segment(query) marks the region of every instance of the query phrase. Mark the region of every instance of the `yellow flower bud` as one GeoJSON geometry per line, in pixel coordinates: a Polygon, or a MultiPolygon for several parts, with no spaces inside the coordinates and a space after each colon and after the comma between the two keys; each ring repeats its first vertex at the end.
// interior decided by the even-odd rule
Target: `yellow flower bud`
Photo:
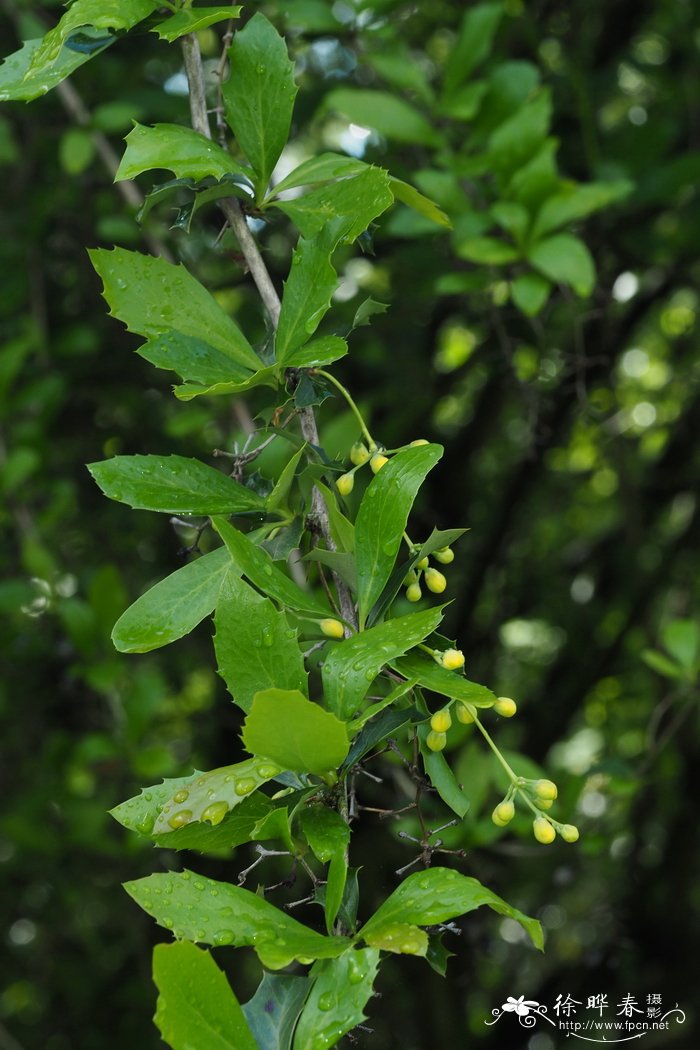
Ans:
{"type": "Polygon", "coordinates": [[[354,485],[354,475],[350,472],[349,472],[339,477],[336,482],[336,486],[339,493],[343,496],[347,496],[353,491],[354,485]]]}
{"type": "Polygon", "coordinates": [[[441,654],[441,663],[443,667],[449,670],[457,670],[463,667],[465,662],[463,651],[456,649],[449,649],[441,654]]]}
{"type": "Polygon", "coordinates": [[[450,547],[446,547],[433,552],[433,557],[440,563],[446,565],[454,561],[455,556],[453,551],[450,547]]]}
{"type": "Polygon", "coordinates": [[[499,697],[493,707],[494,711],[503,717],[509,718],[515,716],[517,709],[517,705],[511,698],[505,697],[499,697]]]}
{"type": "Polygon", "coordinates": [[[556,837],[556,832],[552,824],[544,817],[538,817],[533,822],[533,834],[537,841],[543,844],[549,844],[553,842],[556,837]]]}
{"type": "Polygon", "coordinates": [[[550,799],[549,800],[534,798],[534,803],[537,808],[543,811],[547,811],[551,809],[555,801],[550,799]]]}
{"type": "Polygon", "coordinates": [[[433,714],[430,720],[431,729],[438,733],[445,733],[452,726],[452,721],[450,713],[448,709],[443,709],[433,714]]]}
{"type": "Polygon", "coordinates": [[[509,800],[504,800],[495,808],[492,814],[492,820],[494,824],[500,827],[505,827],[513,818],[515,814],[515,807],[513,801],[509,800]]]}
{"type": "Polygon", "coordinates": [[[408,586],[406,593],[407,599],[411,602],[418,602],[422,596],[421,588],[418,582],[415,582],[408,586]]]}
{"type": "Polygon", "coordinates": [[[371,458],[370,465],[372,472],[376,475],[388,461],[387,457],[380,453],[376,453],[371,458]]]}
{"type": "Polygon", "coordinates": [[[579,829],[574,825],[566,824],[560,827],[559,832],[560,836],[568,843],[575,843],[579,838],[579,829]]]}
{"type": "Polygon", "coordinates": [[[462,702],[457,702],[455,710],[458,721],[463,724],[472,724],[475,720],[475,714],[469,707],[469,706],[462,702]]]}
{"type": "Polygon", "coordinates": [[[425,439],[415,439],[410,442],[409,447],[417,447],[427,445],[431,442],[425,439]]]}
{"type": "Polygon", "coordinates": [[[427,556],[420,559],[416,564],[415,568],[419,570],[426,570],[429,566],[429,561],[427,556]]]}
{"type": "Polygon", "coordinates": [[[332,618],[328,618],[320,621],[319,625],[323,634],[330,638],[339,639],[344,638],[344,629],[343,625],[339,620],[332,618]]]}
{"type": "Polygon", "coordinates": [[[440,594],[446,589],[447,583],[445,576],[440,572],[433,568],[427,568],[424,573],[426,585],[433,593],[440,594]]]}
{"type": "Polygon", "coordinates": [[[407,587],[413,584],[418,582],[418,575],[412,568],[407,574],[403,581],[403,585],[407,587]]]}
{"type": "Polygon", "coordinates": [[[558,790],[556,785],[553,781],[546,779],[540,779],[534,783],[532,789],[535,796],[539,799],[550,801],[554,801],[558,795],[558,790]]]}
{"type": "Polygon", "coordinates": [[[436,752],[444,749],[446,745],[446,733],[442,732],[430,731],[426,738],[426,743],[429,749],[436,752]]]}
{"type": "Polygon", "coordinates": [[[350,449],[350,459],[353,464],[357,466],[362,466],[370,459],[370,453],[364,443],[358,440],[350,449]]]}

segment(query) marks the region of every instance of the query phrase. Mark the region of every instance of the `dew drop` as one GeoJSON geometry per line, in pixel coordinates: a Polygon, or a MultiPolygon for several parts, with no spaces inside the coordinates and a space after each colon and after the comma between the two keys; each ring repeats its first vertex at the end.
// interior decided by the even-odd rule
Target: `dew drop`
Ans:
{"type": "Polygon", "coordinates": [[[332,993],[328,992],[323,994],[319,997],[318,1004],[319,1009],[326,1012],[332,1009],[336,1001],[335,997],[332,993]]]}
{"type": "Polygon", "coordinates": [[[189,797],[189,791],[185,789],[180,789],[173,797],[173,801],[178,804],[186,802],[189,797]]]}
{"type": "Polygon", "coordinates": [[[233,943],[234,936],[233,931],[226,929],[222,929],[213,935],[213,943],[216,945],[225,945],[233,943]]]}
{"type": "Polygon", "coordinates": [[[200,891],[204,890],[205,886],[204,882],[199,881],[195,881],[194,884],[195,890],[196,888],[199,892],[200,891]]]}
{"type": "Polygon", "coordinates": [[[171,917],[166,917],[162,919],[162,925],[168,929],[172,929],[174,926],[174,921],[171,917]]]}
{"type": "Polygon", "coordinates": [[[192,820],[193,814],[191,810],[181,810],[168,819],[168,823],[171,828],[177,829],[186,825],[192,820]]]}
{"type": "Polygon", "coordinates": [[[191,873],[188,871],[183,871],[181,874],[181,878],[186,881],[188,881],[191,877],[191,873]]]}
{"type": "Polygon", "coordinates": [[[196,935],[197,939],[202,940],[204,940],[207,936],[206,930],[200,929],[196,931],[196,935]]]}
{"type": "Polygon", "coordinates": [[[205,808],[201,815],[201,821],[209,824],[215,826],[221,823],[228,812],[229,808],[226,802],[220,801],[211,804],[205,808]]]}
{"type": "Polygon", "coordinates": [[[250,778],[242,778],[235,782],[234,789],[235,793],[240,796],[244,796],[252,792],[256,787],[256,783],[254,779],[250,778]]]}
{"type": "Polygon", "coordinates": [[[262,764],[256,767],[258,776],[262,778],[271,778],[279,774],[280,769],[277,765],[271,764],[262,764]]]}

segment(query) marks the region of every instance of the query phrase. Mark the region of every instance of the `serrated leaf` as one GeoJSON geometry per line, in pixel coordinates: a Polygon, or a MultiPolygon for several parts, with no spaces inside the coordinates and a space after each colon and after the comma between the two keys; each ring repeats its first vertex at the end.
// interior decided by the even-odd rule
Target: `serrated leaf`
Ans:
{"type": "Polygon", "coordinates": [[[426,145],[438,145],[441,140],[440,134],[426,116],[412,105],[397,96],[384,91],[350,88],[336,88],[326,95],[322,107],[327,111],[336,110],[353,123],[374,129],[389,140],[426,145]]]}
{"type": "Polygon", "coordinates": [[[111,313],[125,324],[128,330],[148,338],[155,338],[172,329],[198,340],[205,332],[208,344],[255,372],[260,368],[261,362],[237,325],[222,309],[208,290],[181,265],[174,265],[162,259],[118,248],[112,250],[94,249],[87,252],[104,285],[103,294],[109,305],[111,313]]]}
{"type": "Polygon", "coordinates": [[[475,879],[461,874],[451,869],[436,867],[409,876],[392,893],[362,928],[363,938],[400,922],[420,926],[439,924],[471,911],[483,905],[487,905],[499,914],[512,918],[524,928],[537,948],[543,949],[543,936],[540,923],[512,907],[475,879]]]}
{"type": "Polygon", "coordinates": [[[209,953],[186,941],[155,945],[153,956],[153,977],[159,991],[155,1022],[165,1042],[174,1050],[258,1050],[257,1044],[240,1006],[224,974],[220,971],[209,953]]]}
{"type": "Polygon", "coordinates": [[[320,602],[311,594],[304,591],[278,568],[273,562],[269,554],[224,519],[215,519],[212,523],[228,549],[234,564],[252,584],[286,608],[317,618],[326,618],[329,614],[328,606],[320,602]]]}
{"type": "Polygon", "coordinates": [[[552,286],[548,280],[536,273],[526,273],[518,276],[511,285],[511,294],[513,301],[524,314],[529,317],[536,316],[544,306],[550,294],[552,286]]]}
{"type": "Polygon", "coordinates": [[[348,868],[346,858],[346,852],[350,839],[350,828],[338,812],[323,805],[308,805],[299,812],[299,824],[304,835],[316,858],[322,863],[329,863],[324,904],[327,931],[331,933],[342,902],[348,868]]]}
{"type": "Polygon", "coordinates": [[[284,368],[308,368],[325,366],[339,360],[347,354],[348,348],[346,341],[340,337],[331,335],[319,337],[294,350],[285,357],[284,368]]]}
{"type": "Polygon", "coordinates": [[[171,643],[187,634],[214,610],[222,582],[231,565],[230,554],[223,546],[185,565],[155,585],[128,608],[115,623],[111,636],[114,646],[120,652],[148,652],[171,643]]]}
{"type": "Polygon", "coordinates": [[[298,772],[322,774],[339,767],[348,753],[349,746],[346,727],[333,713],[327,711],[304,697],[301,692],[278,689],[266,689],[256,695],[244,724],[242,736],[244,746],[252,754],[270,759],[285,769],[298,772]]]}
{"type": "Polygon", "coordinates": [[[421,193],[411,185],[392,176],[389,183],[394,197],[421,215],[442,227],[451,228],[453,223],[443,210],[433,201],[421,193]]]}
{"type": "Polygon", "coordinates": [[[392,205],[394,196],[390,187],[390,179],[387,172],[379,168],[366,166],[361,173],[320,187],[292,200],[275,202],[274,206],[285,213],[295,223],[304,238],[312,238],[326,228],[329,223],[339,220],[343,223],[343,239],[354,240],[364,231],[372,220],[392,205]]]}
{"type": "Polygon", "coordinates": [[[458,36],[445,68],[444,81],[444,91],[449,94],[454,91],[488,55],[491,49],[493,40],[503,14],[503,5],[499,3],[482,3],[469,8],[463,17],[458,36]]]}
{"type": "Polygon", "coordinates": [[[372,947],[397,954],[406,954],[422,956],[426,955],[428,947],[428,935],[417,926],[406,923],[394,923],[386,925],[382,925],[368,932],[363,928],[362,933],[363,939],[372,947]]]}
{"type": "Polygon", "coordinates": [[[558,234],[540,241],[531,247],[527,255],[528,260],[534,267],[555,283],[569,284],[580,297],[587,297],[593,289],[595,282],[595,267],[589,250],[580,239],[568,234],[558,234]]]}
{"type": "Polygon", "coordinates": [[[46,94],[80,67],[112,44],[116,38],[111,36],[105,37],[104,33],[95,30],[94,37],[96,46],[94,50],[80,51],[66,47],[62,48],[58,57],[51,67],[32,72],[31,68],[34,57],[42,46],[44,38],[32,39],[24,42],[21,48],[8,56],[0,65],[0,101],[16,100],[28,102],[46,94]]]}
{"type": "Polygon", "coordinates": [[[229,575],[220,587],[215,616],[216,634],[214,640],[218,668],[235,703],[245,711],[249,711],[256,693],[269,687],[296,690],[307,693],[307,676],[296,632],[291,628],[284,612],[278,611],[270,600],[261,596],[242,580],[229,575]]]}
{"type": "Polygon", "coordinates": [[[442,752],[432,751],[425,743],[429,730],[429,724],[425,723],[419,727],[418,733],[425,772],[428,778],[442,800],[460,819],[464,817],[471,805],[470,801],[463,791],[442,752]]]}
{"type": "Polygon", "coordinates": [[[442,667],[429,657],[421,653],[414,652],[393,661],[391,666],[406,678],[415,680],[424,688],[441,695],[466,702],[478,707],[492,707],[497,697],[486,687],[470,681],[460,674],[442,667]]]}
{"type": "Polygon", "coordinates": [[[428,941],[428,948],[425,958],[433,970],[441,976],[446,976],[448,960],[455,954],[447,950],[443,943],[443,934],[434,934],[429,936],[428,941]]]}
{"type": "Polygon", "coordinates": [[[126,148],[115,176],[115,182],[133,178],[146,171],[161,169],[172,171],[176,178],[191,178],[198,181],[211,176],[219,180],[227,174],[250,176],[250,172],[232,158],[229,153],[200,133],[181,125],[162,123],[149,127],[137,123],[126,137],[126,148]]]}
{"type": "Polygon", "coordinates": [[[560,186],[558,192],[544,201],[534,221],[532,233],[533,239],[539,239],[545,234],[568,223],[581,219],[626,197],[632,192],[634,185],[628,179],[608,182],[597,182],[585,184],[565,183],[560,186]]]}
{"type": "Polygon", "coordinates": [[[280,806],[269,811],[254,827],[252,836],[256,842],[267,841],[271,839],[277,839],[281,841],[284,847],[291,854],[296,854],[298,849],[291,837],[289,822],[289,809],[285,806],[280,806]]]}
{"type": "Polygon", "coordinates": [[[279,182],[275,186],[270,195],[270,199],[289,189],[328,182],[360,173],[367,167],[366,163],[356,158],[332,153],[324,153],[306,160],[279,182]]]}
{"type": "Polygon", "coordinates": [[[285,284],[278,329],[276,335],[276,359],[280,365],[286,365],[287,359],[311,337],[330,306],[332,296],[337,286],[337,275],[330,261],[336,242],[334,236],[327,230],[313,240],[300,239],[293,255],[291,271],[285,284]]]}
{"type": "Polygon", "coordinates": [[[134,455],[130,456],[117,456],[99,463],[88,464],[88,469],[103,493],[109,498],[126,503],[133,508],[167,513],[199,515],[244,513],[263,510],[266,502],[251,489],[247,488],[221,472],[197,460],[179,456],[134,455]]]}
{"type": "Polygon", "coordinates": [[[419,488],[428,472],[441,457],[443,450],[440,445],[427,445],[403,450],[392,457],[370,483],[363,497],[357,516],[355,528],[360,626],[364,626],[369,611],[380,595],[390,576],[401,545],[408,517],[419,488]]]}
{"type": "Polygon", "coordinates": [[[225,883],[215,881],[187,871],[179,873],[156,874],[124,884],[125,891],[160,925],[173,932],[176,937],[214,945],[253,946],[263,965],[273,969],[281,969],[300,957],[318,959],[336,957],[348,948],[348,938],[324,936],[306,927],[253,892],[225,883]]]}
{"type": "Polygon", "coordinates": [[[191,774],[184,777],[166,779],[160,784],[144,788],[139,795],[125,801],[109,811],[112,817],[129,830],[134,830],[144,835],[151,835],[157,817],[163,805],[179,790],[186,787],[201,774],[196,770],[191,774]]]}
{"type": "Polygon", "coordinates": [[[242,762],[220,768],[201,774],[181,787],[167,799],[157,817],[153,830],[154,835],[166,835],[189,824],[200,822],[215,826],[221,823],[227,814],[266,782],[278,776],[282,770],[272,761],[249,759],[242,762]]]}
{"type": "Polygon", "coordinates": [[[387,304],[376,301],[371,298],[367,298],[357,309],[352,324],[352,330],[361,327],[370,325],[372,316],[383,314],[387,312],[388,308],[387,304]]]}
{"type": "Polygon", "coordinates": [[[199,822],[194,822],[172,831],[151,837],[157,847],[178,851],[183,850],[194,851],[206,854],[220,854],[225,851],[229,852],[244,843],[258,840],[255,829],[280,805],[278,801],[273,802],[259,791],[247,798],[239,805],[228,813],[220,823],[215,825],[199,822]]]}
{"type": "Polygon", "coordinates": [[[291,1050],[293,1032],[305,1000],[311,987],[311,979],[285,974],[281,975],[265,972],[254,996],[243,1007],[243,1012],[256,1041],[259,1050],[291,1050]]]}
{"type": "Polygon", "coordinates": [[[353,742],[351,749],[343,765],[344,770],[349,769],[370,751],[405,725],[419,721],[424,718],[416,707],[385,709],[411,689],[415,683],[401,683],[384,700],[373,705],[349,726],[351,734],[361,727],[360,732],[353,742]]]}
{"type": "Polygon", "coordinates": [[[436,629],[443,615],[441,606],[391,620],[352,636],[335,645],[323,662],[322,675],[325,699],[330,709],[343,719],[350,718],[364,699],[374,679],[385,665],[421,642],[436,629]]]}
{"type": "Polygon", "coordinates": [[[276,163],[287,141],[297,88],[294,82],[294,66],[288,57],[286,44],[269,21],[262,14],[256,13],[243,30],[236,33],[229,52],[230,74],[222,89],[226,117],[239,145],[257,174],[256,182],[259,200],[263,194],[276,163]]]}
{"type": "Polygon", "coordinates": [[[177,372],[184,380],[205,385],[236,382],[242,384],[251,379],[254,373],[249,369],[201,339],[172,330],[150,340],[137,349],[137,353],[156,367],[177,372]]]}
{"type": "Polygon", "coordinates": [[[242,9],[240,6],[225,6],[223,7],[209,7],[193,9],[180,10],[163,21],[154,26],[151,31],[157,33],[160,39],[164,39],[171,43],[187,34],[194,33],[222,21],[238,17],[242,9]]]}
{"type": "Polygon", "coordinates": [[[372,989],[379,964],[379,950],[369,948],[361,950],[350,949],[335,959],[315,965],[311,973],[315,980],[298,1022],[293,1044],[293,1050],[324,1050],[333,1046],[348,1032],[365,1019],[364,1008],[372,993],[372,989]]]}
{"type": "Polygon", "coordinates": [[[28,78],[44,73],[56,62],[67,39],[77,30],[88,26],[99,30],[128,30],[151,14],[158,6],[157,0],[74,0],[67,12],[63,15],[57,25],[46,34],[40,44],[33,53],[28,72],[28,78]]]}
{"type": "Polygon", "coordinates": [[[259,386],[267,386],[276,389],[279,385],[276,376],[276,370],[272,365],[249,373],[245,380],[237,381],[217,382],[206,386],[190,383],[174,386],[173,391],[178,400],[189,401],[199,396],[222,396],[242,393],[259,386]]]}

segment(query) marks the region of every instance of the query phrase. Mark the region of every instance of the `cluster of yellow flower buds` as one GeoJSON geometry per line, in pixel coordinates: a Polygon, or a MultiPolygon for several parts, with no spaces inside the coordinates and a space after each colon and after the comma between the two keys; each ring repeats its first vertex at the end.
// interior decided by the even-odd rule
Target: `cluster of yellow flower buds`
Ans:
{"type": "MultiPolygon", "coordinates": [[[[549,779],[527,780],[520,778],[510,788],[505,798],[493,809],[492,820],[497,827],[505,827],[513,818],[515,814],[514,796],[518,789],[524,791],[536,808],[543,811],[549,810],[557,798],[558,792],[556,784],[549,779]]],[[[562,824],[550,817],[543,815],[535,817],[533,824],[533,833],[536,840],[543,844],[551,844],[558,834],[565,841],[569,843],[577,842],[579,835],[578,827],[571,824],[562,824]]]]}
{"type": "MultiPolygon", "coordinates": [[[[422,591],[420,583],[422,576],[426,586],[432,593],[439,594],[443,593],[448,585],[444,574],[430,565],[428,555],[419,560],[403,580],[406,590],[406,596],[410,602],[418,602],[422,596],[422,591]]],[[[454,559],[454,553],[451,548],[447,547],[440,550],[434,551],[431,556],[443,564],[447,564],[454,559]]]]}
{"type": "MultiPolygon", "coordinates": [[[[349,458],[353,464],[352,468],[337,479],[336,486],[339,493],[343,496],[347,496],[353,491],[356,471],[369,462],[371,471],[376,475],[386,464],[389,460],[383,449],[374,442],[367,445],[359,439],[350,449],[349,458]]],[[[409,448],[428,444],[426,439],[416,439],[410,443],[409,448]]]]}

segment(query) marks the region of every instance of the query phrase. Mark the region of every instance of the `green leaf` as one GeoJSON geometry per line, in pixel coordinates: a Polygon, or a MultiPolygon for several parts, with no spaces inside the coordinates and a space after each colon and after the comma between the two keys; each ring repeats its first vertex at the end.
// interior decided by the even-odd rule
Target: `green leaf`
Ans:
{"type": "Polygon", "coordinates": [[[115,181],[131,179],[146,171],[161,169],[172,171],[176,178],[191,178],[198,181],[210,176],[219,179],[228,174],[250,175],[251,173],[232,158],[229,153],[203,135],[189,128],[175,124],[161,123],[149,128],[137,123],[126,137],[126,148],[115,176],[115,181]]]}
{"type": "Polygon", "coordinates": [[[328,513],[331,535],[340,553],[353,553],[355,548],[355,529],[353,523],[341,512],[335,492],[318,480],[316,486],[323,497],[328,513]]]}
{"type": "Polygon", "coordinates": [[[348,348],[346,341],[338,336],[331,335],[319,337],[294,350],[286,356],[284,364],[285,368],[308,368],[325,366],[339,360],[347,354],[348,348]]]}
{"type": "Polygon", "coordinates": [[[287,975],[281,975],[265,972],[254,996],[243,1007],[243,1012],[256,1041],[256,1046],[261,1050],[291,1050],[293,1033],[304,1003],[311,986],[310,978],[287,975]]]}
{"type": "Polygon", "coordinates": [[[518,259],[519,253],[513,246],[495,238],[482,236],[484,237],[474,237],[458,242],[456,246],[456,252],[459,257],[473,262],[488,265],[499,265],[513,262],[518,259]]]}
{"type": "Polygon", "coordinates": [[[319,601],[311,594],[304,591],[278,568],[274,564],[269,554],[223,519],[215,519],[212,523],[230,552],[233,563],[248,580],[267,595],[287,608],[317,618],[326,618],[329,614],[328,607],[319,601]]]}
{"type": "Polygon", "coordinates": [[[448,960],[455,954],[448,951],[443,942],[443,934],[434,934],[429,937],[428,949],[425,958],[432,969],[442,977],[446,976],[448,960]]]}
{"type": "Polygon", "coordinates": [[[469,703],[477,707],[492,707],[497,697],[486,687],[470,681],[457,672],[445,669],[425,654],[414,652],[393,661],[392,666],[407,679],[415,679],[422,687],[438,694],[469,703]]]}
{"type": "Polygon", "coordinates": [[[332,714],[304,697],[301,692],[278,689],[260,691],[254,698],[251,710],[244,723],[242,738],[245,747],[251,754],[267,757],[289,771],[322,774],[339,767],[348,753],[349,744],[345,725],[332,714]]]}
{"type": "Polygon", "coordinates": [[[120,804],[109,811],[111,816],[129,830],[134,830],[143,835],[151,835],[159,812],[163,805],[178,791],[183,788],[187,788],[192,781],[201,775],[197,770],[188,776],[166,779],[161,784],[144,788],[139,795],[120,804]]]}
{"type": "Polygon", "coordinates": [[[302,196],[289,201],[277,201],[274,206],[289,216],[305,238],[313,238],[335,220],[340,220],[342,224],[342,237],[350,241],[355,240],[368,226],[371,221],[392,205],[394,198],[388,173],[380,168],[366,166],[361,173],[314,189],[302,196]]]}
{"type": "Polygon", "coordinates": [[[406,923],[395,923],[380,926],[369,932],[362,930],[362,935],[367,944],[378,949],[398,954],[405,954],[425,956],[428,949],[428,935],[417,926],[406,923]]]}
{"type": "Polygon", "coordinates": [[[120,652],[145,653],[164,646],[186,635],[214,610],[223,579],[231,566],[230,555],[224,546],[185,565],[157,584],[134,602],[117,620],[111,635],[115,648],[120,652]]]}
{"type": "Polygon", "coordinates": [[[427,747],[425,741],[429,731],[429,724],[425,723],[419,727],[419,737],[422,757],[425,771],[432,785],[440,797],[457,815],[460,819],[464,817],[471,804],[469,799],[463,791],[442,752],[436,752],[427,747]]]}
{"type": "Polygon", "coordinates": [[[462,536],[467,530],[463,529],[439,530],[434,528],[427,541],[405,562],[397,564],[379,598],[372,608],[368,617],[368,623],[372,624],[381,618],[398,593],[409,570],[425,557],[437,550],[450,545],[462,536]]]}
{"type": "Polygon", "coordinates": [[[464,15],[457,40],[445,68],[444,81],[444,89],[447,94],[453,92],[490,53],[493,40],[503,14],[503,5],[499,3],[483,3],[469,8],[464,15]]]}
{"type": "Polygon", "coordinates": [[[517,242],[521,242],[525,237],[530,221],[530,215],[527,209],[522,204],[512,201],[497,201],[490,209],[491,217],[517,242]]]}
{"type": "Polygon", "coordinates": [[[440,143],[441,137],[433,124],[417,109],[397,96],[384,91],[348,88],[336,88],[326,95],[323,106],[326,111],[334,110],[342,114],[351,122],[375,130],[388,139],[395,141],[427,145],[435,145],[440,143]]]}
{"type": "Polygon", "coordinates": [[[250,380],[255,373],[232,358],[203,340],[177,331],[171,330],[147,342],[137,349],[137,353],[156,367],[177,372],[184,380],[205,385],[212,385],[232,382],[242,384],[250,380]]]}
{"type": "Polygon", "coordinates": [[[295,350],[302,346],[316,330],[320,322],[330,307],[331,298],[337,286],[337,275],[329,259],[336,245],[336,238],[327,230],[312,241],[301,238],[293,254],[291,271],[284,287],[282,305],[276,337],[276,359],[280,365],[285,365],[295,350]]]}
{"type": "Polygon", "coordinates": [[[294,66],[288,57],[286,44],[269,21],[258,12],[235,37],[229,51],[230,75],[222,87],[226,117],[239,145],[257,174],[258,199],[262,196],[277,161],[287,141],[297,88],[294,82],[294,66]]]}
{"type": "Polygon", "coordinates": [[[306,160],[283,179],[275,185],[268,199],[276,197],[284,191],[301,186],[323,183],[358,174],[368,166],[365,162],[355,158],[332,153],[324,153],[306,160]]]}
{"type": "Polygon", "coordinates": [[[230,884],[215,881],[187,871],[155,874],[123,884],[125,890],[160,926],[173,931],[174,937],[216,945],[253,946],[263,965],[272,969],[281,969],[300,957],[317,959],[337,957],[349,946],[348,938],[324,936],[306,927],[256,894],[230,884]]]}
{"type": "Polygon", "coordinates": [[[578,296],[585,297],[591,294],[595,281],[595,267],[588,249],[580,239],[568,234],[558,234],[537,243],[529,250],[527,258],[534,267],[555,283],[570,284],[578,296]]]}
{"type": "Polygon", "coordinates": [[[660,652],[653,650],[644,650],[641,655],[645,663],[655,671],[665,677],[673,679],[678,679],[683,677],[683,669],[676,663],[660,652]]]}
{"type": "Polygon", "coordinates": [[[437,867],[408,876],[386,900],[362,928],[363,937],[397,923],[424,926],[442,923],[473,910],[486,904],[499,914],[512,918],[524,928],[537,948],[543,949],[543,937],[540,923],[512,907],[473,878],[462,875],[455,870],[437,867]]]}
{"type": "Polygon", "coordinates": [[[700,629],[697,623],[691,620],[677,620],[669,623],[662,629],[661,636],[664,647],[685,670],[690,671],[695,669],[700,651],[700,629]]]}
{"type": "Polygon", "coordinates": [[[280,801],[273,802],[260,791],[245,799],[225,816],[221,823],[215,825],[199,822],[193,822],[178,829],[152,836],[154,843],[157,847],[178,851],[182,850],[195,851],[206,854],[222,854],[250,841],[258,841],[257,829],[266,818],[275,811],[280,801]]]}
{"type": "Polygon", "coordinates": [[[282,507],[286,507],[290,490],[294,480],[300,461],[306,450],[306,445],[304,444],[296,451],[285,465],[275,483],[274,487],[267,500],[268,509],[272,509],[282,507]]]}
{"type": "Polygon", "coordinates": [[[156,32],[160,38],[172,43],[184,35],[197,32],[219,22],[238,17],[242,9],[240,6],[223,6],[181,10],[154,26],[151,31],[156,32]]]}
{"type": "Polygon", "coordinates": [[[490,137],[488,143],[488,155],[490,163],[500,174],[509,174],[521,167],[529,160],[542,143],[548,132],[551,120],[551,96],[548,90],[543,89],[535,98],[527,102],[497,127],[490,137]]]}
{"type": "MultiPolygon", "coordinates": [[[[104,33],[94,31],[95,50],[77,51],[65,46],[50,69],[45,69],[35,72],[30,71],[34,57],[43,44],[43,38],[34,39],[24,42],[21,48],[7,57],[0,66],[0,102],[10,100],[31,101],[45,94],[73,73],[78,68],[100,53],[114,42],[115,37],[105,37],[104,33]]],[[[91,36],[91,30],[85,33],[91,36]]]]}
{"type": "Polygon", "coordinates": [[[372,989],[379,965],[379,951],[371,948],[356,950],[351,948],[337,958],[314,966],[312,973],[315,980],[298,1022],[293,1044],[293,1050],[324,1050],[333,1046],[348,1032],[365,1019],[364,1008],[372,993],[372,989]]]}
{"type": "Polygon", "coordinates": [[[221,586],[215,614],[216,633],[214,643],[219,670],[235,703],[245,711],[249,711],[255,694],[261,690],[271,687],[307,692],[307,678],[302,654],[297,641],[297,632],[291,629],[284,612],[278,611],[270,600],[262,597],[245,582],[229,575],[221,586]]]}
{"type": "Polygon", "coordinates": [[[388,309],[388,305],[374,300],[370,297],[364,301],[356,311],[352,325],[352,330],[360,327],[371,325],[371,318],[376,315],[380,315],[386,313],[388,309]]]}
{"type": "Polygon", "coordinates": [[[381,593],[390,576],[401,545],[409,514],[419,488],[428,472],[442,456],[443,450],[440,445],[427,445],[406,449],[396,454],[371,481],[363,497],[356,519],[356,551],[360,624],[363,627],[370,609],[381,593]]]}
{"type": "Polygon", "coordinates": [[[350,728],[351,735],[362,724],[361,730],[353,743],[350,751],[343,765],[344,770],[349,769],[368,753],[403,726],[423,719],[424,717],[416,707],[398,708],[384,710],[412,688],[415,683],[402,683],[384,699],[365,711],[362,716],[351,723],[350,728]]]}
{"type": "Polygon", "coordinates": [[[511,294],[513,301],[524,314],[529,317],[536,316],[545,305],[550,294],[552,286],[550,282],[536,273],[527,273],[519,275],[511,284],[511,294]]]}
{"type": "Polygon", "coordinates": [[[155,945],[153,956],[153,977],[159,991],[155,1022],[165,1042],[174,1050],[259,1050],[241,1008],[224,974],[220,971],[209,953],[186,941],[155,945]]]}
{"type": "Polygon", "coordinates": [[[135,455],[131,456],[117,456],[99,463],[88,464],[88,469],[106,497],[129,504],[132,508],[170,513],[198,515],[247,513],[264,509],[265,501],[253,491],[219,471],[197,460],[176,456],[135,455]]]}
{"type": "Polygon", "coordinates": [[[628,179],[608,182],[596,182],[587,184],[565,183],[561,185],[558,192],[544,201],[535,219],[532,233],[533,239],[538,239],[550,231],[566,224],[583,218],[609,205],[628,196],[635,186],[628,179]]]}
{"type": "Polygon", "coordinates": [[[267,841],[271,839],[281,840],[283,847],[291,854],[298,853],[298,847],[291,838],[289,814],[288,806],[280,806],[269,811],[255,826],[252,837],[256,842],[267,841]]]}
{"type": "Polygon", "coordinates": [[[336,644],[323,662],[322,675],[325,699],[330,709],[345,721],[352,716],[366,695],[373,680],[387,663],[417,645],[436,629],[443,615],[441,606],[391,620],[357,634],[336,644]]]}
{"type": "Polygon", "coordinates": [[[254,373],[250,371],[246,380],[238,381],[216,382],[210,385],[204,386],[197,384],[176,385],[172,388],[175,395],[180,401],[190,401],[196,397],[204,395],[213,396],[222,396],[242,393],[250,389],[260,386],[267,386],[276,389],[279,385],[275,375],[275,369],[272,365],[261,369],[254,373]]]}
{"type": "Polygon", "coordinates": [[[200,822],[215,826],[221,823],[227,814],[266,782],[278,776],[282,770],[274,763],[266,760],[250,759],[239,763],[223,767],[201,774],[185,786],[180,787],[163,805],[155,822],[153,833],[157,835],[166,835],[191,823],[200,822]]]}
{"type": "Polygon", "coordinates": [[[302,831],[316,858],[322,863],[329,863],[324,904],[327,932],[331,933],[342,902],[347,874],[346,852],[350,839],[350,829],[338,812],[320,804],[308,806],[300,811],[299,821],[302,831]]]}
{"type": "Polygon", "coordinates": [[[44,74],[59,58],[64,44],[74,31],[89,26],[96,29],[126,31],[150,15],[158,6],[157,0],[75,0],[56,26],[45,35],[39,47],[34,51],[29,68],[29,77],[44,74]]]}
{"type": "Polygon", "coordinates": [[[88,254],[104,285],[103,294],[110,307],[111,314],[121,320],[130,331],[152,339],[172,329],[199,340],[205,332],[207,343],[239,363],[255,371],[260,368],[261,362],[237,325],[222,309],[208,290],[202,285],[181,265],[174,265],[162,259],[119,248],[90,250],[88,254]]]}
{"type": "Polygon", "coordinates": [[[412,186],[402,180],[391,176],[390,183],[391,189],[395,198],[438,225],[444,227],[451,228],[452,222],[442,209],[412,186]]]}
{"type": "Polygon", "coordinates": [[[88,168],[95,154],[95,145],[90,131],[83,128],[70,128],[62,135],[59,145],[59,160],[62,168],[68,175],[78,175],[88,168]]]}

